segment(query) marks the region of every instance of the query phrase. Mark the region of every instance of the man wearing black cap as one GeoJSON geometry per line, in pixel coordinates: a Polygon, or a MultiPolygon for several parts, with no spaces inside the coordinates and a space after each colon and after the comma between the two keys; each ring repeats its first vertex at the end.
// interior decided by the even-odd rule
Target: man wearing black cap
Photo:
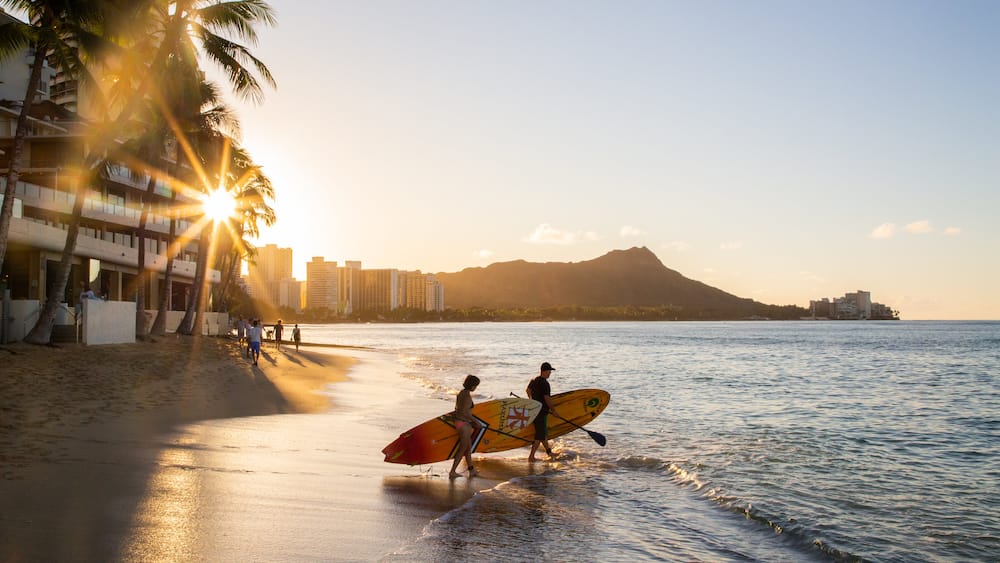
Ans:
{"type": "Polygon", "coordinates": [[[551,390],[548,378],[555,369],[549,362],[542,362],[540,369],[540,375],[530,381],[526,391],[528,397],[542,403],[542,408],[534,421],[535,431],[535,438],[532,444],[528,460],[532,463],[536,461],[535,454],[540,444],[544,444],[546,451],[551,458],[553,454],[547,438],[547,416],[549,412],[558,416],[553,408],[551,396],[551,390]]]}

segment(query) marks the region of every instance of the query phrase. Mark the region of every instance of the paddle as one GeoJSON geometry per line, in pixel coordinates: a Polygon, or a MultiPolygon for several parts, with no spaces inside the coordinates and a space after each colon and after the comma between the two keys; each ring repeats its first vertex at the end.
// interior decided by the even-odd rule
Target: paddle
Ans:
{"type": "Polygon", "coordinates": [[[585,432],[598,444],[603,447],[605,446],[607,441],[605,436],[602,434],[588,430],[573,422],[562,417],[557,414],[552,413],[555,417],[585,432]]]}
{"type": "MultiPolygon", "coordinates": [[[[606,446],[607,441],[606,437],[602,434],[588,430],[577,424],[558,415],[559,414],[552,413],[552,415],[569,424],[578,429],[582,430],[588,434],[590,438],[594,440],[598,444],[603,447],[606,446]]],[[[511,396],[517,397],[519,396],[510,391],[511,396]]]]}
{"type": "Polygon", "coordinates": [[[490,431],[520,440],[529,444],[533,443],[532,441],[513,434],[511,434],[489,426],[484,427],[490,431]]]}

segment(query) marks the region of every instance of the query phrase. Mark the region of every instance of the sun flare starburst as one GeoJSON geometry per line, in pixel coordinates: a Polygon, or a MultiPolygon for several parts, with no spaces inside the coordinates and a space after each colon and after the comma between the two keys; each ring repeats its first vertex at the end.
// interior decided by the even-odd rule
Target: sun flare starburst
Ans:
{"type": "Polygon", "coordinates": [[[206,215],[214,221],[222,221],[231,217],[235,211],[236,203],[232,195],[224,189],[218,189],[211,192],[204,197],[202,204],[206,215]]]}

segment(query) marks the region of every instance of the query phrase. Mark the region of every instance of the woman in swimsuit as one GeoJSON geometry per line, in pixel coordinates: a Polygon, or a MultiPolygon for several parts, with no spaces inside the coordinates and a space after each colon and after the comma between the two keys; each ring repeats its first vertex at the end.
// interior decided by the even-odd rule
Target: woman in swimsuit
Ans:
{"type": "Polygon", "coordinates": [[[478,475],[472,464],[471,451],[471,435],[479,429],[479,424],[471,414],[471,410],[474,405],[471,395],[480,382],[479,378],[473,375],[468,375],[463,382],[463,390],[457,395],[454,416],[455,426],[459,433],[459,448],[454,460],[449,476],[452,480],[460,475],[456,470],[463,456],[465,457],[467,467],[469,471],[469,478],[478,475]]]}

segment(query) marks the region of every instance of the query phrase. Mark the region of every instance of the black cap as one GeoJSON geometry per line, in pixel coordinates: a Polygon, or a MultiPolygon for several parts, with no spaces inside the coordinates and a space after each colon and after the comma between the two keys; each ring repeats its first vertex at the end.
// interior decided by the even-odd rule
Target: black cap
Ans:
{"type": "Polygon", "coordinates": [[[542,362],[540,370],[543,371],[555,371],[555,367],[554,369],[549,362],[542,362]]]}

